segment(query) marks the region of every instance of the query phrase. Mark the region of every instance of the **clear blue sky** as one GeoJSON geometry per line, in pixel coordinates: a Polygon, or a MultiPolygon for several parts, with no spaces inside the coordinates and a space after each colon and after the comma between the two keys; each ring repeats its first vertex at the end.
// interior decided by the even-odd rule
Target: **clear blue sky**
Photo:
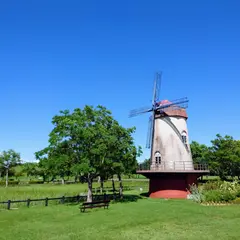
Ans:
{"type": "MultiPolygon", "coordinates": [[[[235,138],[240,139],[240,44],[240,2],[228,0],[188,1],[152,0],[92,1],[71,1],[51,0],[27,1],[1,1],[0,14],[0,77],[1,83],[0,106],[1,111],[0,126],[0,151],[12,148],[21,153],[23,161],[34,161],[34,152],[47,146],[48,135],[52,128],[51,118],[61,110],[82,107],[87,104],[96,105],[101,104],[110,109],[117,120],[126,127],[136,126],[137,130],[134,136],[137,144],[145,147],[148,118],[148,114],[134,118],[128,119],[129,110],[147,105],[151,103],[154,72],[158,70],[163,71],[161,98],[170,100],[186,96],[189,98],[188,121],[190,139],[209,144],[217,133],[231,135],[235,138]]],[[[141,159],[148,157],[149,151],[145,150],[141,159]]]]}

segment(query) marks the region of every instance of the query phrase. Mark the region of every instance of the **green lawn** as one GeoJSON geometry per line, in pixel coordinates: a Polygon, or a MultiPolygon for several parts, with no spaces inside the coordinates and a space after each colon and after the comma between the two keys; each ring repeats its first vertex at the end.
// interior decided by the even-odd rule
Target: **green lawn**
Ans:
{"type": "Polygon", "coordinates": [[[52,205],[48,207],[38,206],[34,206],[29,208],[23,207],[16,210],[0,210],[0,239],[12,239],[25,240],[29,239],[38,240],[56,240],[101,239],[107,240],[114,239],[120,240],[135,239],[146,239],[151,240],[158,239],[185,239],[224,239],[240,239],[240,229],[239,225],[240,219],[240,206],[238,205],[216,207],[212,206],[202,206],[187,200],[172,200],[150,199],[145,198],[132,202],[118,203],[110,204],[109,210],[99,209],[90,210],[84,213],[79,213],[79,205],[52,205]]]}
{"type": "MultiPolygon", "coordinates": [[[[29,198],[34,199],[50,197],[75,196],[82,193],[86,194],[87,190],[87,184],[80,184],[82,183],[76,184],[61,185],[56,185],[49,183],[51,184],[43,184],[24,186],[17,186],[5,188],[6,187],[0,187],[0,201],[15,200],[25,200],[29,198]]],[[[135,190],[140,188],[140,187],[147,191],[148,189],[148,181],[133,181],[127,180],[129,181],[123,181],[123,186],[132,186],[135,190]]],[[[103,183],[105,187],[111,187],[112,185],[111,181],[103,183]]],[[[99,187],[99,183],[93,183],[93,192],[95,195],[95,187],[99,187]]],[[[25,203],[17,204],[11,204],[15,207],[19,207],[22,205],[26,205],[25,203]]],[[[30,204],[36,205],[43,204],[43,202],[35,202],[30,204]]],[[[0,208],[6,208],[6,205],[0,204],[0,208]]],[[[119,188],[119,182],[115,183],[116,188],[119,188]]]]}

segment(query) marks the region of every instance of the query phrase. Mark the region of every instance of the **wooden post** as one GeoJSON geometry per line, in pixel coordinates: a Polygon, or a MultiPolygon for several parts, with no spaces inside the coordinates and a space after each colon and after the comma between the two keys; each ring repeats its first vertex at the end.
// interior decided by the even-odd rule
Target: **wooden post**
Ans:
{"type": "Polygon", "coordinates": [[[8,187],[8,172],[9,170],[7,166],[6,171],[6,187],[8,187]]]}
{"type": "Polygon", "coordinates": [[[65,196],[62,196],[61,203],[64,204],[65,198],[65,196]]]}
{"type": "Polygon", "coordinates": [[[46,198],[45,201],[45,205],[47,208],[48,204],[48,198],[46,198]]]}
{"type": "Polygon", "coordinates": [[[30,199],[27,199],[27,207],[31,206],[30,205],[30,199]]]}
{"type": "Polygon", "coordinates": [[[77,201],[79,204],[80,199],[80,195],[77,195],[77,201]]]}
{"type": "Polygon", "coordinates": [[[107,196],[105,192],[104,194],[104,201],[108,200],[107,199],[107,196]]]}
{"type": "Polygon", "coordinates": [[[7,209],[10,210],[11,204],[11,200],[8,200],[7,205],[7,209]]]}

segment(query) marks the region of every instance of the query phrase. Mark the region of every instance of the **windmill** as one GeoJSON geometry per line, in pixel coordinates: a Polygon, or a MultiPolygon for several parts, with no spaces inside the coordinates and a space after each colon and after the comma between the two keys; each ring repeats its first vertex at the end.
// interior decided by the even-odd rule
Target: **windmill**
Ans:
{"type": "Polygon", "coordinates": [[[205,174],[209,174],[209,171],[206,165],[194,165],[192,159],[188,138],[187,121],[188,117],[186,111],[188,100],[186,97],[172,101],[164,100],[159,100],[162,73],[156,73],[153,90],[152,106],[131,110],[129,116],[132,117],[147,113],[151,113],[149,121],[147,140],[146,146],[151,149],[151,161],[150,168],[146,169],[140,168],[137,173],[149,178],[149,196],[155,198],[186,198],[189,193],[189,185],[193,184],[197,184],[197,178],[205,174]]]}
{"type": "MultiPolygon", "coordinates": [[[[155,76],[154,85],[153,87],[152,106],[135,109],[130,112],[129,117],[134,117],[146,113],[150,112],[151,116],[149,117],[148,130],[147,136],[146,147],[151,149],[151,162],[152,162],[151,166],[156,167],[154,163],[153,165],[154,157],[153,159],[154,151],[158,147],[154,146],[159,144],[155,141],[161,140],[164,142],[163,136],[157,139],[154,138],[158,135],[162,136],[161,135],[161,128],[156,133],[156,124],[159,118],[164,121],[168,123],[168,124],[174,131],[176,136],[182,141],[183,137],[177,126],[176,127],[173,120],[172,122],[169,116],[174,117],[174,115],[181,116],[181,112],[183,113],[185,118],[184,110],[187,108],[188,99],[186,97],[171,101],[166,100],[160,101],[159,97],[160,95],[161,81],[162,73],[157,72],[155,76]]],[[[184,146],[188,152],[188,156],[190,152],[185,140],[184,146]]],[[[158,149],[158,158],[162,155],[159,151],[161,149],[158,149]]],[[[167,160],[165,157],[165,163],[167,160]]],[[[192,161],[189,158],[187,159],[192,161]]],[[[166,167],[166,165],[162,167],[166,167]]]]}

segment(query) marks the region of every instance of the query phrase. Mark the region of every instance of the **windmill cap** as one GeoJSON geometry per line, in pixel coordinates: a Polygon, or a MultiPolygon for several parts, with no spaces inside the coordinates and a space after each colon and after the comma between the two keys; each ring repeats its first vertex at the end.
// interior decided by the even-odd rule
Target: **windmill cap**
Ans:
{"type": "Polygon", "coordinates": [[[173,103],[168,100],[163,100],[159,102],[158,101],[158,105],[163,105],[169,104],[173,103]]]}
{"type": "MultiPolygon", "coordinates": [[[[188,118],[186,110],[183,108],[176,108],[169,106],[171,107],[167,107],[164,109],[162,109],[167,116],[178,117],[182,117],[187,119],[188,118]]],[[[163,100],[157,103],[158,106],[162,106],[167,105],[172,103],[171,101],[167,100],[163,100]]]]}

